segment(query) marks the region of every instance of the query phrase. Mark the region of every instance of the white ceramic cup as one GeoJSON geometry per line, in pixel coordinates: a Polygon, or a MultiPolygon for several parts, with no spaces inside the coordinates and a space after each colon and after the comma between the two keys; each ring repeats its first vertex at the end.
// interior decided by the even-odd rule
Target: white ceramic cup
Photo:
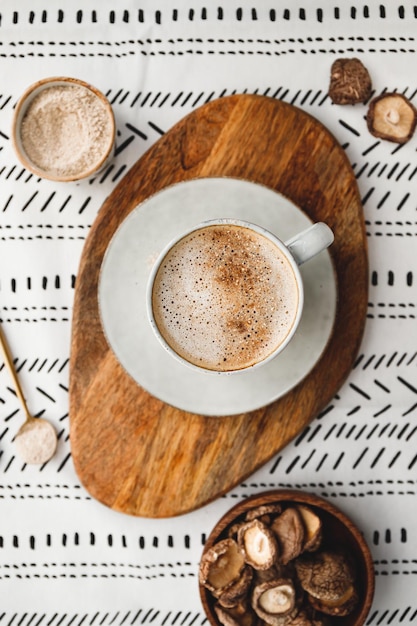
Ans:
{"type": "MultiPolygon", "coordinates": [[[[227,375],[259,367],[268,362],[282,352],[294,336],[302,316],[304,297],[303,277],[298,267],[321,252],[333,243],[334,237],[332,230],[323,222],[316,223],[284,243],[277,236],[260,226],[241,220],[224,218],[203,222],[184,232],[168,244],[158,257],[151,271],[147,288],[147,310],[150,323],[159,342],[170,355],[184,364],[201,372],[219,375],[227,375]],[[224,229],[236,228],[240,233],[245,233],[264,243],[272,256],[281,259],[286,267],[287,285],[291,277],[290,293],[296,297],[296,302],[293,306],[290,320],[286,325],[285,334],[276,340],[258,359],[255,355],[247,364],[237,363],[235,357],[219,359],[226,364],[213,365],[206,354],[201,354],[189,357],[178,342],[173,339],[161,321],[161,310],[167,308],[162,301],[166,296],[165,279],[160,278],[161,274],[168,276],[166,268],[168,259],[182,257],[179,248],[204,230],[206,235],[210,230],[214,241],[216,234],[228,231],[224,229]],[[235,362],[229,368],[227,360],[235,362]],[[157,293],[165,295],[159,297],[157,293]]],[[[171,319],[175,316],[177,327],[187,324],[186,333],[194,332],[192,321],[184,322],[189,317],[184,312],[182,307],[187,298],[195,298],[195,294],[188,280],[175,294],[169,293],[169,306],[173,309],[167,317],[171,319]]],[[[205,324],[210,325],[211,331],[207,334],[209,338],[206,349],[217,342],[217,332],[224,319],[223,311],[228,307],[222,304],[217,318],[207,314],[208,305],[199,297],[201,310],[196,316],[195,305],[191,305],[192,311],[189,319],[203,316],[205,324]]],[[[265,291],[274,295],[270,286],[266,282],[267,288],[260,287],[260,281],[256,280],[248,293],[257,293],[261,300],[265,291]]],[[[210,291],[218,279],[211,277],[203,271],[202,276],[195,281],[203,281],[210,291]]],[[[195,253],[191,252],[187,264],[194,263],[195,253]]],[[[248,337],[257,335],[259,343],[259,327],[254,334],[247,333],[248,337]]],[[[223,326],[232,328],[233,319],[223,326]]],[[[258,269],[253,265],[253,276],[257,275],[258,269]]],[[[263,309],[258,305],[251,302],[255,309],[263,309]]],[[[204,334],[199,321],[200,328],[197,332],[204,334]]],[[[170,272],[178,273],[171,266],[170,272]]],[[[219,330],[219,344],[225,340],[220,338],[219,330]]],[[[226,282],[230,280],[230,276],[226,276],[226,282]]],[[[223,277],[226,268],[222,267],[223,277]]],[[[205,352],[206,348],[202,348],[200,353],[205,352]]],[[[229,334],[226,329],[222,335],[229,334]]],[[[276,323],[268,321],[269,325],[276,323]]],[[[229,317],[234,313],[228,312],[229,317]]],[[[245,341],[251,342],[252,338],[245,341]]],[[[183,277],[179,276],[180,282],[183,277]]]]}

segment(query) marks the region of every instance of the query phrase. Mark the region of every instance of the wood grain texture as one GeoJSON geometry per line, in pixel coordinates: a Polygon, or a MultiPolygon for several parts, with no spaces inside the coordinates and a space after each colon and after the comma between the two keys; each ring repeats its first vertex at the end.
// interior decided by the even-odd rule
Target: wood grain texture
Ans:
{"type": "Polygon", "coordinates": [[[208,103],[185,117],[154,145],[131,169],[104,203],[91,229],[82,254],[75,292],[70,367],[70,433],[73,461],[80,480],[93,497],[111,508],[133,515],[158,518],[178,515],[201,507],[229,490],[261,466],[300,432],[330,400],[350,372],[361,341],[366,317],[368,282],[367,246],[362,208],[354,175],[344,152],[333,137],[317,120],[291,105],[263,96],[235,95],[208,103]],[[308,376],[287,395],[263,409],[231,417],[209,418],[180,411],[157,400],[136,384],[117,362],[104,337],[99,317],[97,291],[100,268],[105,251],[116,229],[137,204],[168,185],[195,178],[229,176],[263,184],[287,196],[313,219],[327,222],[336,235],[330,251],[338,282],[338,299],[334,332],[320,360],[308,376]]]}

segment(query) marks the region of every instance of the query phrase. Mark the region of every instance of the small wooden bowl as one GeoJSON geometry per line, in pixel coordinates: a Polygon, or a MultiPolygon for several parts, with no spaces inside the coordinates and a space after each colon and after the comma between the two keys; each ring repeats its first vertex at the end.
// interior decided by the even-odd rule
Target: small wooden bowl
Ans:
{"type": "Polygon", "coordinates": [[[93,86],[77,78],[61,77],[45,78],[29,86],[18,100],[12,121],[11,138],[14,150],[19,160],[26,169],[39,177],[59,182],[73,182],[87,178],[102,170],[113,158],[114,152],[116,128],[114,115],[111,105],[103,93],[93,86]],[[53,88],[74,86],[84,89],[95,99],[100,102],[107,120],[108,128],[107,141],[96,161],[92,163],[85,169],[69,174],[60,174],[42,168],[30,158],[26,151],[21,135],[22,122],[33,100],[45,90],[53,88]]]}
{"type": "MultiPolygon", "coordinates": [[[[324,499],[312,494],[295,490],[273,490],[250,497],[232,507],[219,521],[213,529],[204,546],[203,555],[217,542],[227,537],[229,528],[236,523],[244,520],[247,512],[262,505],[280,503],[288,505],[292,503],[307,505],[321,517],[323,528],[323,546],[330,549],[342,549],[352,556],[357,570],[357,589],[359,593],[359,600],[358,604],[352,613],[346,616],[329,617],[330,622],[342,626],[360,626],[364,624],[372,604],[375,584],[373,562],[371,554],[361,532],[345,514],[332,504],[324,499]]],[[[214,610],[215,600],[208,589],[199,583],[200,596],[204,610],[209,621],[212,626],[222,626],[219,621],[214,610]]]]}

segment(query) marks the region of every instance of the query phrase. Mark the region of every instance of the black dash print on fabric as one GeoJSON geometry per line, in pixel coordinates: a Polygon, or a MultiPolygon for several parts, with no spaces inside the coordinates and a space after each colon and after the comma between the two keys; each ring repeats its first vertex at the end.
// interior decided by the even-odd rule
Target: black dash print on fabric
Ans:
{"type": "Polygon", "coordinates": [[[417,394],[417,388],[416,384],[411,382],[412,381],[407,380],[402,377],[398,376],[397,378],[400,383],[410,390],[415,394],[417,394]]]}
{"type": "Polygon", "coordinates": [[[35,488],[29,484],[23,484],[19,482],[15,484],[4,484],[0,485],[0,499],[37,499],[51,499],[74,500],[91,500],[91,497],[78,485],[72,485],[60,483],[56,484],[44,483],[46,484],[37,484],[35,488]]]}
{"type": "Polygon", "coordinates": [[[401,418],[406,418],[402,424],[395,421],[399,416],[394,413],[391,402],[387,402],[383,409],[375,411],[370,416],[376,419],[363,424],[354,420],[352,416],[358,413],[359,417],[364,406],[358,405],[351,410],[346,412],[346,421],[337,423],[323,424],[322,428],[316,428],[308,427],[294,444],[294,448],[298,448],[299,441],[303,441],[304,447],[292,458],[288,459],[286,469],[280,460],[281,456],[277,457],[269,471],[270,475],[274,474],[279,465],[280,471],[289,474],[297,467],[304,469],[308,466],[311,471],[319,471],[325,464],[334,468],[335,464],[344,464],[352,462],[350,456],[336,458],[329,443],[335,440],[362,442],[364,447],[359,456],[355,455],[354,467],[362,462],[362,458],[366,456],[370,469],[374,468],[381,462],[391,468],[402,463],[404,470],[408,469],[408,453],[400,443],[415,441],[417,428],[413,422],[413,415],[417,415],[417,403],[415,397],[405,394],[405,407],[401,414],[401,418]],[[377,452],[373,451],[368,452],[368,444],[371,440],[377,448],[377,452]],[[382,414],[384,419],[379,419],[382,414]]]}
{"type": "MultiPolygon", "coordinates": [[[[119,549],[120,548],[133,549],[138,546],[142,549],[159,548],[165,545],[174,546],[172,535],[162,536],[150,535],[127,536],[123,534],[112,533],[106,535],[102,533],[97,534],[91,530],[78,531],[61,533],[52,531],[48,528],[43,536],[42,531],[38,531],[37,536],[30,536],[30,542],[33,548],[37,545],[41,546],[46,545],[53,547],[61,546],[68,547],[83,545],[93,545],[99,547],[119,549]]],[[[57,496],[61,494],[63,489],[73,491],[82,491],[81,487],[62,484],[54,485],[37,485],[37,489],[41,489],[45,492],[43,497],[47,499],[48,488],[52,495],[56,491],[57,496]]],[[[0,536],[0,548],[10,548],[13,542],[23,546],[29,539],[25,536],[14,535],[13,538],[0,536]]],[[[188,534],[177,536],[174,547],[184,548],[188,550],[192,548],[192,541],[188,534]]],[[[151,569],[171,567],[170,563],[146,565],[138,564],[134,566],[138,569],[151,569]]],[[[6,497],[15,490],[15,485],[0,486],[0,497],[6,497]]],[[[31,493],[27,485],[18,484],[16,490],[31,493]]],[[[186,561],[182,565],[188,566],[192,564],[186,561]]]]}
{"type": "MultiPolygon", "coordinates": [[[[417,481],[413,479],[407,480],[384,480],[377,479],[373,480],[344,481],[340,480],[336,482],[328,481],[291,482],[289,481],[265,482],[259,483],[255,482],[247,483],[242,483],[238,489],[222,497],[234,499],[243,497],[249,495],[258,490],[261,491],[267,489],[292,489],[311,490],[322,497],[361,498],[370,496],[381,497],[385,497],[389,494],[395,494],[401,496],[414,496],[417,492],[417,481]]],[[[404,539],[404,533],[402,533],[400,538],[404,539]]],[[[278,458],[282,458],[280,454],[278,458]]]]}
{"type": "Polygon", "coordinates": [[[352,383],[349,384],[349,385],[351,389],[352,389],[359,394],[365,398],[369,400],[371,399],[371,396],[362,389],[360,388],[356,385],[352,383]]]}
{"type": "Polygon", "coordinates": [[[116,165],[112,164],[108,166],[98,179],[98,182],[101,184],[109,177],[113,170],[114,170],[115,166],[116,165]]]}
{"type": "MultiPolygon", "coordinates": [[[[29,290],[33,288],[40,288],[44,291],[55,290],[53,291],[59,290],[62,288],[73,288],[73,276],[67,275],[55,275],[47,276],[37,276],[37,278],[29,277],[18,279],[14,277],[10,277],[10,283],[0,283],[0,292],[9,290],[13,293],[17,293],[18,291],[29,290]]],[[[41,311],[56,310],[56,308],[52,306],[28,306],[19,308],[15,306],[10,307],[3,307],[3,310],[8,311],[16,311],[20,310],[27,311],[41,311]]],[[[67,310],[67,307],[60,307],[60,309],[67,310]]]]}
{"type": "Polygon", "coordinates": [[[376,286],[379,284],[385,284],[389,286],[399,285],[403,286],[412,287],[414,274],[410,269],[404,274],[396,274],[393,270],[389,270],[383,274],[374,269],[371,274],[371,285],[376,286]]]}
{"type": "Polygon", "coordinates": [[[143,139],[146,140],[148,139],[147,135],[142,131],[131,124],[130,123],[126,123],[126,127],[134,133],[143,139]]]}
{"type": "MultiPolygon", "coordinates": [[[[12,565],[4,562],[0,571],[0,579],[21,579],[24,575],[24,579],[55,578],[65,579],[79,577],[83,579],[89,578],[108,579],[126,579],[149,580],[177,576],[194,578],[197,574],[190,567],[192,563],[172,563],[153,565],[142,565],[131,562],[120,562],[116,563],[103,561],[97,562],[78,562],[71,560],[70,562],[54,561],[46,561],[40,565],[32,562],[12,565]],[[180,571],[178,575],[175,570],[180,571]]],[[[29,550],[36,550],[36,540],[32,535],[29,539],[29,550]]]]}
{"type": "Polygon", "coordinates": [[[132,135],[125,139],[122,144],[118,145],[115,150],[115,156],[118,156],[121,152],[127,148],[134,139],[134,136],[132,135]]]}
{"type": "Polygon", "coordinates": [[[0,12],[0,26],[5,23],[39,25],[48,23],[69,25],[79,25],[93,23],[115,25],[123,23],[165,24],[173,22],[186,21],[191,22],[222,21],[225,16],[238,22],[255,22],[259,19],[266,19],[272,22],[290,21],[295,22],[314,21],[321,23],[326,20],[332,20],[349,19],[354,22],[371,19],[384,21],[388,18],[400,20],[412,20],[417,18],[416,12],[412,5],[390,6],[390,3],[371,6],[357,2],[355,5],[341,5],[328,3],[322,8],[293,8],[290,3],[285,7],[279,10],[266,7],[258,7],[232,8],[227,4],[214,6],[209,3],[198,9],[145,9],[116,11],[112,10],[99,12],[95,10],[89,11],[79,9],[75,12],[62,9],[57,11],[47,10],[14,11],[9,14],[0,12]]]}
{"type": "Polygon", "coordinates": [[[360,132],[356,129],[346,122],[342,120],[339,120],[339,124],[344,128],[354,135],[358,137],[360,136],[360,132]]]}
{"type": "MultiPolygon", "coordinates": [[[[10,96],[6,96],[5,95],[4,100],[0,105],[0,108],[1,110],[7,107],[8,104],[11,103],[12,97],[10,96]]],[[[9,138],[4,132],[0,131],[0,136],[7,139],[9,138]]],[[[3,96],[0,96],[0,103],[3,98],[3,96]]]]}
{"type": "Polygon", "coordinates": [[[391,195],[391,191],[387,191],[381,198],[377,203],[376,206],[377,209],[381,209],[387,202],[389,199],[391,195]]]}
{"type": "Polygon", "coordinates": [[[52,395],[42,388],[38,387],[36,387],[36,389],[42,396],[50,401],[50,402],[55,403],[56,403],[56,400],[52,395]]]}
{"type": "Polygon", "coordinates": [[[417,237],[417,221],[411,220],[364,220],[367,228],[367,236],[388,237],[417,237]]]}
{"type": "MultiPolygon", "coordinates": [[[[368,308],[367,319],[390,319],[394,320],[398,319],[407,320],[405,319],[415,320],[417,316],[417,305],[413,302],[404,303],[378,302],[376,303],[368,302],[368,308]]],[[[394,283],[388,279],[388,285],[392,287],[394,283]]]]}
{"type": "Polygon", "coordinates": [[[119,179],[127,168],[127,165],[122,165],[116,172],[114,176],[112,178],[112,182],[114,182],[119,179]]]}
{"type": "Polygon", "coordinates": [[[63,322],[67,323],[71,321],[71,317],[68,313],[68,316],[64,314],[60,315],[59,313],[46,315],[47,314],[41,314],[35,315],[24,312],[23,314],[19,314],[11,315],[8,313],[4,314],[0,314],[0,321],[3,323],[7,323],[16,322],[20,323],[55,322],[63,322]]]}
{"type": "Polygon", "coordinates": [[[91,200],[91,196],[86,198],[81,206],[78,211],[79,214],[82,214],[87,207],[89,203],[91,200]]]}
{"type": "MultiPolygon", "coordinates": [[[[91,225],[87,224],[69,225],[59,224],[55,225],[51,224],[36,224],[29,223],[25,224],[21,224],[15,227],[8,224],[0,225],[0,241],[15,240],[21,241],[30,240],[85,240],[91,225]]],[[[28,279],[31,284],[31,278],[28,279]]]]}
{"type": "MultiPolygon", "coordinates": [[[[178,56],[199,54],[278,56],[293,54],[329,54],[358,53],[391,54],[395,52],[402,54],[407,52],[416,53],[415,37],[408,37],[408,46],[404,47],[402,39],[388,41],[383,37],[376,39],[372,36],[366,42],[363,37],[338,38],[336,47],[333,37],[326,40],[320,37],[304,39],[298,38],[282,38],[278,39],[250,38],[243,39],[224,38],[182,38],[162,40],[158,38],[134,39],[115,41],[68,41],[28,42],[20,40],[0,45],[0,58],[50,57],[73,58],[79,56],[118,58],[136,56],[178,56]]],[[[402,145],[398,145],[391,150],[393,154],[402,149],[402,145]]],[[[116,99],[122,96],[122,90],[114,96],[116,99]]],[[[373,145],[381,145],[380,140],[373,145]]]]}

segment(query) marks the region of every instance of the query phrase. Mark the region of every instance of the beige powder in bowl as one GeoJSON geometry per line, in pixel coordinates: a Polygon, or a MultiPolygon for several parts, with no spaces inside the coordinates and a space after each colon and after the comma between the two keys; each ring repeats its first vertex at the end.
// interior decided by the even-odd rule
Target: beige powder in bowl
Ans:
{"type": "Polygon", "coordinates": [[[114,137],[114,120],[110,105],[93,91],[79,83],[51,82],[50,86],[44,86],[34,94],[23,114],[20,127],[20,141],[23,152],[33,169],[37,169],[47,177],[66,180],[82,178],[92,173],[102,165],[112,148],[114,137]]]}

